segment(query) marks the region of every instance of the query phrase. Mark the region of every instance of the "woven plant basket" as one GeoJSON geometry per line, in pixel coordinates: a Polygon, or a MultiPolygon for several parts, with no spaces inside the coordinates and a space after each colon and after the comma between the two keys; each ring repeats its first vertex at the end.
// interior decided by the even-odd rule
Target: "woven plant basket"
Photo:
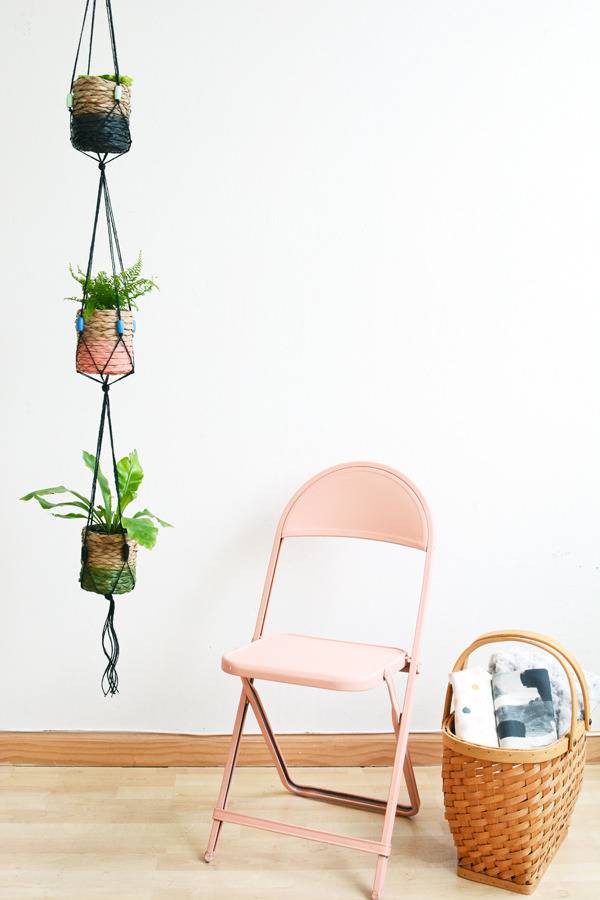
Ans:
{"type": "Polygon", "coordinates": [[[81,586],[84,590],[101,594],[123,594],[132,591],[135,585],[136,562],[138,545],[136,541],[124,539],[123,534],[108,534],[85,528],[82,531],[82,545],[87,548],[86,558],[82,560],[80,579],[81,586]],[[129,549],[128,554],[124,549],[126,543],[129,549]]]}
{"type": "Polygon", "coordinates": [[[454,716],[451,712],[452,686],[448,685],[442,727],[443,753],[442,772],[445,812],[456,846],[458,858],[458,875],[474,881],[524,894],[532,893],[567,833],[572,812],[580,790],[585,760],[586,726],[591,724],[587,685],[581,668],[565,649],[551,639],[535,633],[515,631],[487,633],[472,643],[459,657],[453,671],[465,669],[471,652],[483,645],[501,641],[521,641],[545,650],[558,660],[566,672],[571,694],[572,712],[570,732],[549,746],[530,750],[506,750],[472,744],[459,739],[454,735],[454,716]],[[583,697],[584,721],[578,720],[579,703],[572,671],[577,676],[583,697]]]}
{"type": "Polygon", "coordinates": [[[113,309],[96,309],[85,323],[84,330],[78,334],[76,357],[76,368],[78,372],[93,375],[125,375],[131,373],[134,367],[133,339],[134,331],[134,314],[130,309],[121,310],[121,318],[124,328],[123,336],[119,336],[117,330],[118,312],[113,309]]]}
{"type": "Polygon", "coordinates": [[[121,82],[121,98],[118,102],[115,98],[115,82],[96,76],[80,76],[72,86],[71,142],[76,149],[89,152],[106,153],[120,153],[127,152],[131,145],[129,122],[131,107],[131,88],[121,82]]]}

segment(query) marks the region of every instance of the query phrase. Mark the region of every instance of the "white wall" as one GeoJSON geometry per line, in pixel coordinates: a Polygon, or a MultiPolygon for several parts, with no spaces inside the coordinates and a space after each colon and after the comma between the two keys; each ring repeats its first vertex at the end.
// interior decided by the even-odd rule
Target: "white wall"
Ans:
{"type": "MultiPolygon", "coordinates": [[[[118,450],[138,448],[147,474],[141,501],[178,526],[139,559],[139,587],[118,601],[121,693],[106,701],[98,691],[103,662],[99,642],[106,602],[78,589],[78,529],[16,499],[27,490],[63,481],[85,492],[90,484],[78,454],[93,445],[100,405],[100,391],[74,373],[73,308],[62,299],[72,288],[65,266],[86,258],[97,175],[94,164],[70,149],[64,100],[83,3],[67,0],[51,11],[42,0],[24,0],[4,8],[1,56],[4,67],[2,165],[3,328],[0,332],[3,404],[2,602],[0,727],[20,729],[127,729],[220,732],[230,729],[238,686],[218,669],[221,652],[250,638],[276,519],[286,500],[305,478],[333,463],[355,459],[379,460],[406,472],[429,498],[438,542],[415,728],[437,729],[446,672],[460,649],[478,633],[497,627],[533,628],[559,637],[588,668],[600,670],[599,427],[598,372],[600,199],[598,94],[600,8],[596,2],[244,2],[114,3],[122,71],[134,74],[133,150],[110,168],[110,186],[127,261],[143,248],[147,269],[162,285],[138,317],[137,374],[112,392],[118,450]]],[[[365,639],[407,640],[407,591],[415,575],[411,552],[355,543],[349,552],[333,541],[290,546],[274,605],[274,625],[365,639]]],[[[386,695],[327,695],[269,687],[275,726],[281,730],[387,729],[386,695]]],[[[95,69],[109,70],[104,51],[95,69]]]]}

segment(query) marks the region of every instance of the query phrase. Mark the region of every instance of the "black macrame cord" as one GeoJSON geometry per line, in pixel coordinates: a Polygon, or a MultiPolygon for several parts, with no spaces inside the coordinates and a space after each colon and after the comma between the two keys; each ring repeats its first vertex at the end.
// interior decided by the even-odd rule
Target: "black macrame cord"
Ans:
{"type": "MultiPolygon", "coordinates": [[[[74,114],[73,106],[70,110],[70,124],[71,142],[75,149],[92,159],[105,161],[110,154],[115,154],[110,161],[130,151],[132,141],[129,126],[128,117],[122,109],[120,100],[115,99],[113,106],[108,111],[78,116],[74,114]],[[101,145],[110,149],[96,150],[101,145]]],[[[119,67],[111,0],[106,0],[106,11],[116,85],[122,85],[119,67]]],[[[73,87],[77,76],[77,68],[90,7],[90,0],[86,0],[70,83],[69,93],[72,98],[73,87]]],[[[96,0],[92,0],[89,30],[89,37],[86,74],[90,75],[96,15],[96,0]]]]}
{"type": "MultiPolygon", "coordinates": [[[[88,514],[82,540],[80,584],[91,585],[96,593],[104,595],[109,606],[102,632],[102,649],[107,661],[101,682],[104,695],[115,695],[118,691],[119,680],[116,668],[120,650],[114,624],[115,606],[114,596],[124,573],[129,575],[132,591],[135,586],[135,571],[130,564],[126,530],[123,526],[120,491],[109,392],[112,385],[134,373],[133,358],[124,339],[124,329],[121,323],[122,299],[120,295],[118,274],[125,270],[106,174],[106,165],[128,151],[131,145],[128,119],[120,105],[120,100],[115,99],[114,106],[108,113],[75,116],[71,102],[70,115],[72,145],[86,156],[96,161],[100,172],[84,286],[78,321],[78,351],[83,344],[96,372],[96,376],[77,370],[85,377],[100,384],[103,394],[88,514]],[[114,347],[108,359],[99,366],[85,336],[85,316],[99,224],[102,208],[105,214],[111,263],[117,324],[114,347]],[[122,539],[122,564],[116,573],[108,592],[106,583],[98,585],[92,568],[88,562],[88,534],[101,530],[92,523],[100,469],[100,461],[105,433],[108,424],[108,437],[117,506],[116,513],[117,521],[111,533],[119,534],[122,539]],[[107,369],[116,351],[123,347],[131,365],[129,372],[112,379],[107,369]],[[88,152],[85,145],[98,146],[101,132],[122,146],[120,150],[95,150],[88,152]]],[[[70,97],[77,75],[78,63],[89,14],[89,42],[87,54],[87,74],[90,75],[96,15],[97,0],[86,0],[70,84],[70,97]]],[[[117,86],[121,84],[111,0],[105,0],[115,78],[117,86]]],[[[127,300],[127,308],[131,310],[131,304],[127,300]]]]}

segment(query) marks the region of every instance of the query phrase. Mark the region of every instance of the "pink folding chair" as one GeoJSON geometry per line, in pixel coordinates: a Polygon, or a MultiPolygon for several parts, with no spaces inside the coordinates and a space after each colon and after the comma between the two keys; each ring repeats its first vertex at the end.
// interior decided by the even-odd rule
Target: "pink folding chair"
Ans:
{"type": "Polygon", "coordinates": [[[427,592],[431,551],[432,524],[425,501],[415,486],[395,470],[375,463],[350,463],[332,467],[309,480],[291,499],[278,524],[252,642],[223,656],[223,671],[241,677],[242,689],[205,858],[212,861],[223,822],[228,822],[346,847],[377,855],[377,863],[372,898],[382,898],[395,817],[416,815],[420,801],[407,745],[427,592]],[[327,536],[371,539],[415,548],[426,553],[413,643],[410,654],[401,648],[343,641],[293,634],[273,634],[262,636],[283,539],[303,536],[327,536]],[[300,785],[292,781],[253,680],[258,679],[343,691],[364,691],[385,684],[389,693],[396,744],[393,768],[387,801],[336,791],[300,785]],[[253,710],[284,788],[296,795],[385,814],[380,841],[355,838],[237,813],[226,808],[227,800],[249,704],[253,710]],[[393,679],[396,672],[408,673],[402,711],[399,705],[393,679]],[[408,788],[409,805],[398,804],[402,772],[408,788]]]}

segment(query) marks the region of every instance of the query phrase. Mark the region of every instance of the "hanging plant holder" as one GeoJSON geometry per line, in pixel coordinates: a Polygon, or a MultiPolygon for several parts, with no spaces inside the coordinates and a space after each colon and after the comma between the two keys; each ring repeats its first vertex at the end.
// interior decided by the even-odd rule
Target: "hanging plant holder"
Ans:
{"type": "Polygon", "coordinates": [[[102,403],[95,455],[83,452],[84,463],[93,471],[90,497],[71,491],[62,485],[35,491],[21,498],[28,501],[34,497],[45,510],[68,508],[69,512],[52,512],[59,518],[87,520],[82,532],[80,586],[84,591],[105,597],[109,605],[102,633],[102,646],[107,662],[101,684],[105,696],[118,693],[117,663],[119,656],[119,644],[114,624],[115,596],[132,592],[136,583],[136,564],[138,545],[153,547],[158,526],[170,527],[145,508],[128,519],[122,515],[134,498],[143,476],[136,450],[117,462],[110,404],[110,387],[134,372],[133,337],[135,330],[134,310],[138,298],[156,286],[152,280],[141,277],[142,258],[127,270],[124,266],[106,175],[106,166],[130,149],[131,78],[121,75],[118,62],[111,0],[105,0],[113,68],[112,75],[90,74],[97,0],[84,0],[84,11],[67,98],[70,122],[70,136],[73,147],[97,163],[100,171],[87,266],[71,273],[82,289],[82,295],[70,298],[81,305],[75,322],[77,334],[76,370],[102,386],[102,403]],[[110,258],[110,273],[100,271],[93,277],[94,253],[101,211],[106,220],[110,258]],[[109,445],[116,499],[114,504],[109,481],[100,468],[100,458],[105,437],[109,445]],[[78,63],[87,26],[89,37],[86,65],[78,63]],[[52,502],[47,498],[55,494],[70,494],[73,499],[52,502]]]}
{"type": "Polygon", "coordinates": [[[74,82],[69,95],[71,118],[70,128],[71,142],[74,148],[83,152],[92,152],[100,154],[125,154],[131,147],[129,120],[131,108],[131,90],[128,85],[95,75],[81,75],[74,82]]]}
{"type": "Polygon", "coordinates": [[[87,320],[80,313],[76,319],[77,338],[76,361],[76,369],[79,374],[124,376],[132,373],[134,369],[134,361],[133,338],[135,331],[134,313],[130,310],[96,309],[87,320]]]}
{"type": "Polygon", "coordinates": [[[72,146],[77,150],[88,155],[92,153],[105,160],[109,154],[121,155],[129,151],[132,142],[129,121],[131,109],[131,79],[120,74],[111,1],[106,0],[106,10],[114,73],[106,75],[90,75],[96,16],[96,0],[85,0],[84,13],[71,78],[67,101],[70,118],[70,133],[72,146]],[[90,10],[86,73],[78,72],[80,53],[90,10]]]}
{"type": "Polygon", "coordinates": [[[138,545],[136,541],[127,539],[127,533],[103,533],[94,528],[87,528],[82,529],[82,563],[80,577],[80,583],[83,590],[104,595],[129,593],[134,589],[136,581],[136,565],[138,545]]]}
{"type": "MultiPolygon", "coordinates": [[[[125,270],[106,174],[106,162],[99,161],[100,173],[88,260],[85,272],[79,269],[77,274],[71,269],[73,275],[83,288],[80,309],[75,321],[77,335],[76,362],[76,372],[106,385],[111,376],[126,377],[134,373],[133,337],[136,329],[134,314],[128,294],[141,268],[141,254],[135,266],[125,270]],[[102,206],[105,214],[111,263],[111,273],[100,272],[94,279],[92,274],[97,233],[102,206]],[[94,293],[94,286],[101,281],[100,300],[94,293]]],[[[155,286],[151,280],[144,279],[145,284],[155,286]]]]}

